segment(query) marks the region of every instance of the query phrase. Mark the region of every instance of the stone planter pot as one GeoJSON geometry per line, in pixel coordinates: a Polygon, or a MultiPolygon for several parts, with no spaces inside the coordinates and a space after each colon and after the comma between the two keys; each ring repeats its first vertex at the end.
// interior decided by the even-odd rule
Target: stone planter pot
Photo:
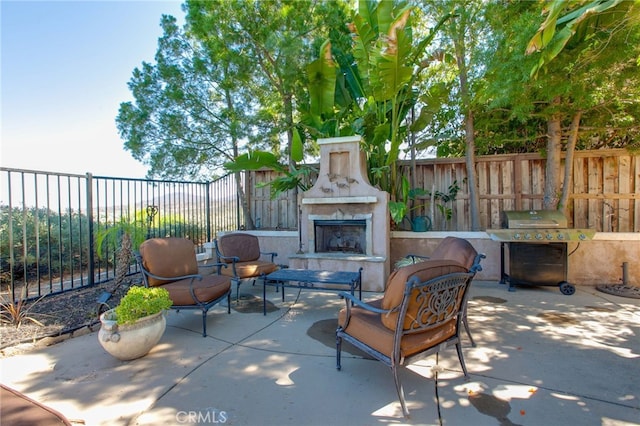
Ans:
{"type": "Polygon", "coordinates": [[[98,335],[98,339],[102,347],[111,355],[121,360],[132,360],[146,355],[159,341],[165,330],[166,326],[165,311],[142,318],[131,324],[118,325],[115,319],[115,315],[114,308],[105,312],[100,316],[101,326],[98,335]]]}

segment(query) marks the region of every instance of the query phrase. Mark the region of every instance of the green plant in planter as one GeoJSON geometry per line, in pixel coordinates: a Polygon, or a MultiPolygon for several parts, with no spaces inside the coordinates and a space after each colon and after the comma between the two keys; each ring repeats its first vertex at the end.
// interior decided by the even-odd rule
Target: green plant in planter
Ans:
{"type": "Polygon", "coordinates": [[[134,286],[128,290],[126,295],[121,299],[119,304],[115,309],[116,318],[119,325],[132,323],[141,318],[158,313],[171,307],[173,303],[169,296],[169,292],[165,288],[156,287],[146,288],[148,287],[134,286]]]}
{"type": "Polygon", "coordinates": [[[441,213],[446,220],[450,220],[452,216],[452,209],[447,207],[447,203],[454,201],[460,188],[456,179],[449,187],[446,193],[439,191],[432,192],[421,188],[417,188],[409,189],[409,183],[406,177],[402,177],[402,182],[401,197],[403,201],[389,202],[389,207],[391,218],[396,224],[400,224],[407,215],[412,211],[419,208],[427,208],[422,204],[418,202],[422,199],[430,198],[430,200],[441,213]],[[414,203],[413,207],[409,206],[414,203]]]}

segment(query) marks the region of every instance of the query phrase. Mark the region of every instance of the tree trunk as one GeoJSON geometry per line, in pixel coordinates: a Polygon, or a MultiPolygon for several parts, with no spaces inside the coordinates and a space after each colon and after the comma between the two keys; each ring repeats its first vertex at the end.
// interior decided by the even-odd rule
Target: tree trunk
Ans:
{"type": "MultiPolygon", "coordinates": [[[[251,216],[246,193],[242,184],[241,172],[234,173],[234,177],[236,184],[238,201],[242,209],[245,221],[245,229],[254,229],[255,227],[253,220],[251,216]]],[[[229,90],[225,90],[226,102],[230,117],[235,117],[235,107],[232,96],[229,90]]],[[[238,138],[236,135],[235,131],[231,131],[230,134],[232,141],[233,159],[237,158],[239,154],[238,143],[238,138]]],[[[240,218],[237,219],[238,225],[240,225],[240,218]]]]}
{"type": "Polygon", "coordinates": [[[475,167],[475,140],[474,117],[473,111],[471,105],[468,83],[468,75],[465,52],[464,38],[459,39],[455,38],[454,43],[456,54],[456,60],[459,72],[460,90],[460,94],[465,112],[464,122],[465,124],[465,162],[467,174],[467,182],[468,186],[471,227],[471,231],[479,231],[481,227],[480,220],[479,206],[478,185],[477,175],[475,167]]]}
{"type": "MultiPolygon", "coordinates": [[[[240,205],[242,209],[245,221],[245,228],[249,230],[255,229],[255,225],[249,208],[248,201],[243,185],[242,186],[241,172],[235,172],[234,176],[236,183],[237,190],[237,194],[239,201],[240,205]]],[[[238,224],[240,224],[240,218],[238,218],[238,224]]],[[[249,175],[249,173],[246,174],[249,175]]]]}
{"type": "Polygon", "coordinates": [[[477,172],[475,166],[475,148],[474,125],[474,119],[472,110],[468,110],[465,119],[465,139],[466,143],[465,154],[465,162],[467,173],[467,182],[468,186],[471,227],[472,232],[481,230],[479,207],[478,185],[477,172]]]}
{"type": "Polygon", "coordinates": [[[565,160],[564,173],[564,177],[562,189],[562,194],[560,199],[558,208],[566,215],[568,214],[568,203],[569,195],[572,191],[572,185],[573,161],[575,149],[577,142],[582,111],[578,111],[573,116],[567,142],[565,160]]]}
{"type": "Polygon", "coordinates": [[[548,210],[554,210],[558,208],[560,185],[560,168],[561,146],[561,118],[560,114],[555,114],[548,120],[547,141],[547,155],[543,201],[543,209],[548,210]]]}

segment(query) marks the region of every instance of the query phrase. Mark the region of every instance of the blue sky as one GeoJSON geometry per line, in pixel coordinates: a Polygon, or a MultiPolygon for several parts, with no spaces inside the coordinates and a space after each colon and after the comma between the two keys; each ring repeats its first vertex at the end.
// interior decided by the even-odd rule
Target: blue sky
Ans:
{"type": "Polygon", "coordinates": [[[133,99],[127,87],[133,70],[144,62],[153,62],[158,38],[163,34],[159,25],[162,14],[174,15],[182,23],[184,15],[180,8],[182,1],[160,0],[55,1],[0,0],[1,54],[0,95],[1,106],[0,164],[5,167],[44,171],[123,177],[144,177],[147,169],[125,152],[115,124],[119,103],[133,99]]]}

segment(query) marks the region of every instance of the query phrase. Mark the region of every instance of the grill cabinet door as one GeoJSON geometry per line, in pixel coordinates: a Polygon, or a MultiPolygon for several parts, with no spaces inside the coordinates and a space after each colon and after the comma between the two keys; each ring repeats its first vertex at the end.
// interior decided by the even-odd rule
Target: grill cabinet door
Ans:
{"type": "Polygon", "coordinates": [[[567,280],[567,243],[547,243],[543,244],[518,242],[511,242],[509,245],[509,276],[512,283],[517,284],[543,285],[556,286],[561,282],[567,280]]]}

